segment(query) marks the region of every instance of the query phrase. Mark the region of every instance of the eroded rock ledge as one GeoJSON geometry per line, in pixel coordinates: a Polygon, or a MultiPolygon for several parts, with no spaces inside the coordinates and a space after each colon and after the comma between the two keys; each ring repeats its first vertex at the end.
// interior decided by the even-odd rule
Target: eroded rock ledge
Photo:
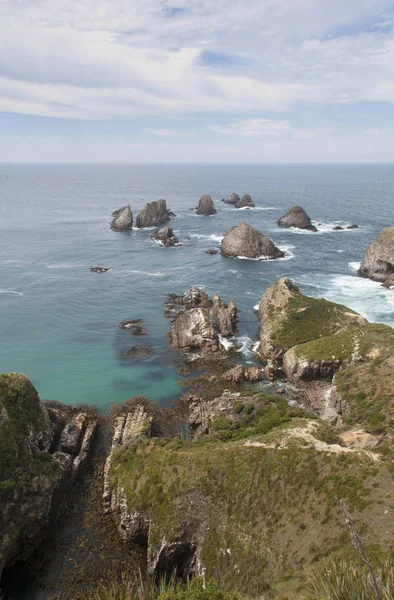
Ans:
{"type": "Polygon", "coordinates": [[[367,249],[360,267],[358,271],[358,275],[377,281],[381,282],[387,287],[394,286],[394,227],[387,227],[380,232],[375,241],[370,244],[367,249]]]}

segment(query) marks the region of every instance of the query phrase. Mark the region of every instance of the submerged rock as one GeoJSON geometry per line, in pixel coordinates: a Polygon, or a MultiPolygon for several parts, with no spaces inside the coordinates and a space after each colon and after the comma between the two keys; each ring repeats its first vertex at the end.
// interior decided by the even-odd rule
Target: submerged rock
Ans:
{"type": "Polygon", "coordinates": [[[333,227],[333,231],[340,231],[344,230],[344,227],[338,225],[333,227]]]}
{"type": "Polygon", "coordinates": [[[151,227],[155,227],[168,221],[175,215],[170,211],[167,208],[166,200],[161,199],[147,204],[146,205],[139,214],[136,219],[136,227],[141,228],[151,227]]]}
{"type": "Polygon", "coordinates": [[[230,257],[237,257],[273,259],[282,258],[285,256],[284,252],[277,248],[271,240],[255,228],[245,222],[241,222],[240,224],[230,229],[225,235],[221,243],[221,251],[223,256],[230,257]]]}
{"type": "Polygon", "coordinates": [[[217,213],[217,211],[214,203],[211,198],[208,194],[203,194],[205,195],[202,195],[199,201],[197,208],[197,214],[199,215],[203,215],[207,216],[212,215],[217,213]]]}
{"type": "Polygon", "coordinates": [[[394,274],[394,227],[387,227],[380,232],[375,241],[368,246],[358,272],[360,276],[384,283],[390,276],[394,274]]]}
{"type": "Polygon", "coordinates": [[[287,212],[287,213],[278,220],[277,223],[280,227],[290,228],[291,227],[308,230],[313,232],[317,232],[317,228],[313,225],[310,218],[305,211],[301,206],[292,206],[287,212]]]}
{"type": "Polygon", "coordinates": [[[345,228],[351,230],[360,228],[361,227],[357,224],[353,224],[353,225],[348,226],[345,228]]]}
{"type": "Polygon", "coordinates": [[[235,203],[235,208],[239,209],[242,208],[251,208],[255,207],[255,206],[250,195],[246,194],[242,196],[242,198],[235,203]]]}
{"type": "Polygon", "coordinates": [[[26,560],[43,540],[58,516],[64,499],[75,477],[79,475],[91,453],[92,444],[98,421],[97,415],[90,411],[73,409],[56,403],[41,403],[34,385],[23,375],[11,373],[0,376],[0,576],[4,567],[26,560]]]}
{"type": "Polygon", "coordinates": [[[180,245],[178,237],[174,233],[172,227],[165,227],[152,233],[151,238],[165,247],[176,246],[180,245]]]}
{"type": "Polygon", "coordinates": [[[111,223],[111,229],[118,231],[124,231],[132,229],[133,221],[133,217],[130,205],[128,205],[115,211],[112,214],[113,219],[111,223]]]}
{"type": "Polygon", "coordinates": [[[133,320],[127,320],[123,321],[119,324],[120,329],[126,330],[130,330],[132,334],[139,337],[146,336],[147,332],[145,324],[143,319],[135,319],[133,320]]]}
{"type": "Polygon", "coordinates": [[[212,255],[216,255],[218,252],[218,250],[214,249],[209,249],[204,252],[207,254],[212,255]]]}
{"type": "Polygon", "coordinates": [[[125,359],[131,359],[137,357],[144,357],[149,356],[154,353],[154,349],[143,346],[134,346],[132,347],[131,347],[126,350],[120,352],[120,358],[125,359]]]}
{"type": "Polygon", "coordinates": [[[91,272],[100,273],[104,273],[109,271],[109,268],[101,267],[91,267],[90,270],[91,272]]]}
{"type": "Polygon", "coordinates": [[[234,192],[228,196],[224,201],[226,204],[235,205],[239,202],[240,202],[240,196],[234,192]]]}

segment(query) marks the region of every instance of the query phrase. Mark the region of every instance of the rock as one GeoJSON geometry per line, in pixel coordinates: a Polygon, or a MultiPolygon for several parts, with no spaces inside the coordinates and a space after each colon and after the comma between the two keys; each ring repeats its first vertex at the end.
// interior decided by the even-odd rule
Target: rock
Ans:
{"type": "Polygon", "coordinates": [[[380,232],[375,241],[368,246],[358,272],[360,276],[384,283],[390,276],[394,274],[394,227],[387,227],[380,232]]]}
{"type": "Polygon", "coordinates": [[[234,406],[240,399],[240,393],[234,393],[229,391],[225,391],[219,396],[210,400],[195,396],[189,396],[188,401],[189,413],[188,420],[191,432],[193,437],[198,437],[211,433],[212,425],[217,417],[225,417],[232,421],[235,417],[234,406]]]}
{"type": "Polygon", "coordinates": [[[161,199],[147,204],[146,205],[139,214],[136,219],[136,227],[141,228],[152,227],[156,227],[170,220],[173,213],[167,209],[166,200],[161,199]]]}
{"type": "Polygon", "coordinates": [[[205,195],[202,195],[199,201],[197,209],[197,214],[207,216],[212,215],[217,213],[217,211],[214,203],[211,198],[208,194],[203,194],[205,195]]]}
{"type": "Polygon", "coordinates": [[[149,356],[155,352],[152,348],[148,348],[143,346],[134,346],[125,350],[120,352],[120,358],[125,359],[131,359],[137,357],[144,357],[149,356]]]}
{"type": "Polygon", "coordinates": [[[130,330],[131,334],[132,334],[138,337],[147,336],[147,331],[143,319],[136,319],[134,320],[129,320],[123,321],[119,324],[120,329],[126,330],[130,330]]]}
{"type": "Polygon", "coordinates": [[[218,252],[218,250],[214,249],[209,249],[204,252],[207,254],[212,255],[216,255],[218,252]]]}
{"type": "Polygon", "coordinates": [[[391,274],[382,285],[382,287],[389,289],[393,287],[394,287],[394,274],[391,274]]]}
{"type": "Polygon", "coordinates": [[[179,239],[175,235],[172,228],[168,227],[165,227],[161,229],[153,232],[151,236],[152,240],[156,241],[165,247],[176,246],[180,246],[179,239]]]}
{"type": "Polygon", "coordinates": [[[74,476],[79,475],[91,453],[91,444],[98,420],[93,413],[78,410],[55,403],[54,406],[40,402],[37,391],[32,384],[24,375],[10,373],[0,375],[0,578],[3,569],[29,557],[43,540],[45,536],[53,526],[62,506],[65,497],[71,486],[74,476]],[[89,444],[85,438],[88,426],[91,432],[89,444]]]}
{"type": "Polygon", "coordinates": [[[251,382],[256,382],[260,381],[264,379],[264,375],[261,367],[245,367],[241,365],[236,366],[225,373],[222,377],[223,380],[232,382],[237,383],[246,381],[251,382]]]}
{"type": "Polygon", "coordinates": [[[279,219],[277,223],[280,227],[290,228],[291,227],[308,230],[314,232],[318,230],[312,223],[310,218],[301,206],[293,206],[288,210],[286,214],[279,219]]]}
{"type": "Polygon", "coordinates": [[[196,574],[196,554],[197,546],[189,541],[182,541],[170,542],[163,540],[160,548],[156,550],[151,547],[148,553],[148,562],[147,560],[148,573],[158,579],[166,578],[170,576],[174,573],[184,581],[189,580],[196,574]]]}
{"type": "Polygon", "coordinates": [[[253,227],[242,221],[240,224],[230,229],[225,235],[221,243],[221,251],[223,256],[230,257],[242,257],[251,258],[272,259],[283,258],[285,255],[269,238],[253,227]]]}
{"type": "Polygon", "coordinates": [[[128,205],[115,211],[112,214],[113,219],[111,223],[111,229],[118,231],[124,231],[132,229],[133,221],[133,217],[130,205],[128,205]]]}
{"type": "Polygon", "coordinates": [[[333,231],[340,231],[344,230],[344,228],[338,225],[334,227],[333,226],[333,231]]]}
{"type": "Polygon", "coordinates": [[[240,196],[234,192],[224,200],[224,202],[231,205],[236,205],[239,201],[240,203],[240,196]]]}
{"type": "Polygon", "coordinates": [[[173,347],[188,353],[194,350],[200,350],[204,353],[218,352],[220,348],[219,336],[228,337],[234,335],[236,326],[237,308],[233,300],[227,306],[218,295],[214,295],[211,301],[206,292],[197,288],[191,288],[182,296],[171,295],[167,299],[166,308],[167,316],[176,317],[171,320],[171,333],[170,340],[173,347]]]}
{"type": "Polygon", "coordinates": [[[346,229],[347,229],[351,230],[360,228],[361,227],[357,224],[353,224],[351,225],[346,227],[346,229]]]}
{"type": "Polygon", "coordinates": [[[234,206],[238,209],[243,208],[252,208],[255,206],[250,195],[249,194],[245,194],[241,199],[236,202],[234,206]]]}
{"type": "Polygon", "coordinates": [[[108,269],[110,268],[100,267],[94,267],[90,268],[91,273],[92,272],[99,273],[104,273],[110,270],[108,269]]]}

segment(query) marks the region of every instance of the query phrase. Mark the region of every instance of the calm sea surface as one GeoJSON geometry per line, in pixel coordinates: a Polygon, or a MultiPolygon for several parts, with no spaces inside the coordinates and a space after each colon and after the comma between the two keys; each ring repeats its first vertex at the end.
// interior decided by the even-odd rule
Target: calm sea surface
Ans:
{"type": "Polygon", "coordinates": [[[180,394],[179,376],[172,367],[172,354],[168,352],[166,335],[170,328],[163,311],[164,298],[171,292],[182,293],[194,285],[203,287],[210,293],[219,293],[227,302],[233,297],[241,310],[239,332],[246,361],[251,342],[257,335],[257,324],[253,309],[267,286],[281,276],[290,276],[304,293],[346,304],[371,320],[394,326],[394,290],[384,290],[379,284],[357,277],[356,270],[366,248],[382,227],[394,225],[394,165],[333,166],[243,165],[147,166],[105,165],[41,166],[0,164],[0,372],[14,371],[26,373],[37,387],[41,397],[72,403],[94,404],[106,411],[112,402],[120,402],[137,394],[143,394],[163,404],[180,394]],[[147,201],[166,197],[168,205],[178,216],[171,222],[183,246],[164,249],[150,240],[150,230],[135,230],[129,233],[116,233],[109,229],[110,214],[117,208],[130,203],[135,216],[147,201]],[[288,252],[288,259],[276,261],[250,261],[207,255],[205,250],[219,247],[221,236],[241,219],[249,222],[273,239],[277,245],[288,252]],[[320,231],[316,234],[281,229],[274,223],[292,204],[301,204],[317,223],[320,231]],[[233,191],[251,194],[257,206],[255,210],[238,211],[219,201],[233,191]],[[148,329],[148,337],[138,339],[118,328],[120,320],[144,318],[148,329]],[[192,210],[202,193],[209,193],[216,203],[218,214],[212,217],[198,217],[192,210]],[[153,348],[154,353],[144,358],[120,359],[121,351],[140,344],[153,348]],[[361,225],[360,230],[332,232],[336,224],[346,226],[354,223],[361,225]],[[88,268],[99,265],[111,268],[107,274],[92,274],[88,268]]]}

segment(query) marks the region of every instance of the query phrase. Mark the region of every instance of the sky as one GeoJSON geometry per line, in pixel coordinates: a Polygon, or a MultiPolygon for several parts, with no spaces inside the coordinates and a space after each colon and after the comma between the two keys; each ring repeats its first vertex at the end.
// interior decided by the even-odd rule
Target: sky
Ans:
{"type": "Polygon", "coordinates": [[[132,163],[209,162],[394,162],[394,0],[0,0],[0,162],[128,162],[132,163]]]}

